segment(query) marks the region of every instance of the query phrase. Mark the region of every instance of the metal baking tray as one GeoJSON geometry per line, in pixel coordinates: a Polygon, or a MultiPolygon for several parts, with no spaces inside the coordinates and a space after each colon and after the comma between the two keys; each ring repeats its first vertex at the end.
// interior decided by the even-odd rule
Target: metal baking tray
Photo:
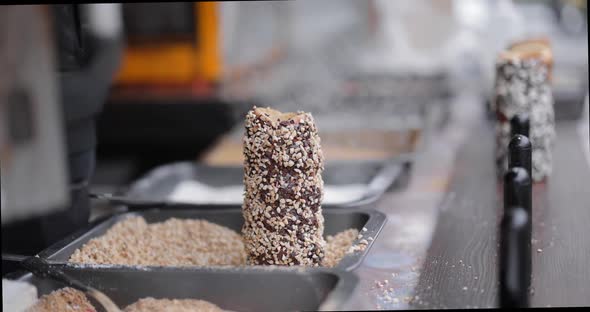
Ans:
{"type": "MultiPolygon", "coordinates": [[[[64,272],[74,278],[105,293],[121,308],[145,297],[177,299],[199,299],[211,302],[225,310],[245,312],[250,311],[294,311],[337,310],[345,303],[355,289],[358,279],[354,274],[338,270],[330,270],[319,268],[300,270],[285,268],[251,268],[247,270],[231,269],[199,269],[165,268],[153,271],[141,271],[124,268],[101,268],[90,271],[78,268],[63,266],[64,272]]],[[[56,282],[38,278],[29,273],[21,276],[18,280],[30,282],[37,287],[40,296],[64,286],[56,282]]]]}
{"type": "MultiPolygon", "coordinates": [[[[193,209],[191,205],[186,205],[184,210],[179,206],[172,209],[153,209],[120,213],[104,219],[94,222],[85,228],[44,250],[38,256],[43,258],[54,264],[68,264],[68,260],[75,250],[81,247],[91,239],[102,235],[116,223],[130,216],[143,216],[148,223],[161,222],[170,218],[191,219],[203,219],[229,228],[240,233],[244,221],[241,209],[217,209],[213,208],[193,209]]],[[[335,268],[347,271],[351,271],[360,265],[386,222],[386,216],[382,213],[377,211],[364,209],[347,209],[345,210],[323,210],[324,220],[324,235],[333,235],[350,228],[358,229],[368,244],[365,250],[347,254],[335,268]],[[366,227],[366,231],[361,230],[366,227]]],[[[96,266],[85,266],[91,269],[96,266]]]]}
{"type": "MultiPolygon", "coordinates": [[[[322,207],[326,209],[348,207],[358,207],[375,202],[383,193],[399,185],[407,174],[411,167],[411,158],[408,154],[389,161],[358,161],[332,162],[325,165],[325,169],[323,173],[324,188],[341,187],[348,185],[362,185],[361,193],[354,200],[329,203],[326,197],[322,207]]],[[[132,184],[124,196],[132,200],[174,203],[178,202],[169,198],[180,184],[186,182],[196,182],[211,188],[234,187],[241,187],[243,183],[243,166],[211,166],[187,162],[180,162],[166,165],[156,168],[132,184]]],[[[215,203],[207,202],[207,199],[200,200],[195,198],[180,203],[224,207],[239,208],[242,204],[242,197],[235,201],[227,200],[222,203],[215,203]]]]}
{"type": "Polygon", "coordinates": [[[571,64],[557,64],[553,72],[552,91],[554,100],[555,116],[555,120],[575,120],[581,117],[584,107],[585,101],[585,97],[588,92],[588,71],[587,66],[578,66],[571,64]]]}
{"type": "Polygon", "coordinates": [[[427,101],[438,98],[449,99],[452,95],[451,81],[449,76],[443,72],[421,73],[400,73],[382,72],[363,72],[351,73],[343,80],[341,96],[347,100],[361,100],[365,101],[372,98],[384,98],[389,99],[390,106],[393,100],[402,100],[406,103],[414,101],[420,99],[427,101]]]}

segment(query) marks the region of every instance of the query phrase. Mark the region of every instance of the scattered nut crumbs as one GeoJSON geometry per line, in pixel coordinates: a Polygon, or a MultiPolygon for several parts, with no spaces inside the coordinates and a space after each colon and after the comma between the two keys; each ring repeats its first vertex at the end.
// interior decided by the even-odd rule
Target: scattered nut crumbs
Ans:
{"type": "Polygon", "coordinates": [[[330,267],[334,267],[345,255],[353,243],[358,234],[358,230],[354,229],[349,229],[332,236],[326,236],[326,242],[325,257],[323,262],[323,266],[330,267]]]}
{"type": "MultiPolygon", "coordinates": [[[[171,218],[163,222],[148,224],[142,216],[128,218],[114,225],[102,236],[92,239],[73,253],[69,260],[70,263],[125,265],[189,266],[206,266],[210,265],[231,266],[247,265],[246,260],[247,255],[240,235],[231,229],[204,220],[184,219],[171,218]]],[[[333,267],[348,253],[367,248],[364,244],[353,245],[354,241],[358,234],[358,229],[349,229],[332,236],[326,236],[326,254],[322,266],[333,267]]]]}
{"type": "Polygon", "coordinates": [[[349,247],[346,253],[351,253],[365,250],[368,245],[368,243],[366,240],[362,240],[355,244],[349,247]]]}

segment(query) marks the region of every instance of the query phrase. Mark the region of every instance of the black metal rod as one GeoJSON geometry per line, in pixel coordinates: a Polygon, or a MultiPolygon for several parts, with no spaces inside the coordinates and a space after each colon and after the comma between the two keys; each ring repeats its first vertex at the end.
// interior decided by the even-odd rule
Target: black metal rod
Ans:
{"type": "Polygon", "coordinates": [[[162,201],[140,200],[135,199],[123,196],[119,196],[107,193],[100,194],[98,193],[89,193],[89,197],[93,199],[99,200],[103,200],[107,202],[112,205],[116,205],[127,206],[128,208],[139,209],[164,208],[170,205],[169,203],[162,201]]]}
{"type": "Polygon", "coordinates": [[[108,312],[122,312],[113,301],[102,292],[71,277],[62,271],[60,267],[52,265],[44,259],[34,256],[32,257],[28,257],[20,263],[28,271],[41,278],[48,278],[62,283],[66,285],[83,291],[98,301],[104,310],[108,312]]]}
{"type": "Polygon", "coordinates": [[[18,254],[4,253],[2,253],[2,260],[4,261],[8,261],[17,262],[19,263],[31,256],[27,256],[18,254]]]}

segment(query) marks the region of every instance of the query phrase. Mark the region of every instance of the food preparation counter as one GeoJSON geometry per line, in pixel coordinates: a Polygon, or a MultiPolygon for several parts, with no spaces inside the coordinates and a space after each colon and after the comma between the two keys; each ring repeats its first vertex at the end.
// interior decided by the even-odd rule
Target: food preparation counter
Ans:
{"type": "MultiPolygon", "coordinates": [[[[443,129],[425,127],[421,151],[415,155],[410,183],[405,189],[389,191],[377,202],[377,209],[387,215],[388,220],[380,236],[360,267],[354,271],[359,278],[359,284],[344,309],[480,308],[497,306],[498,283],[497,274],[497,230],[502,212],[501,187],[498,183],[494,162],[494,136],[492,123],[485,119],[481,98],[471,94],[458,95],[452,106],[451,122],[443,129]]],[[[533,191],[533,232],[531,305],[536,307],[559,306],[590,306],[590,271],[586,266],[590,259],[590,241],[585,239],[587,226],[590,222],[590,195],[586,183],[590,178],[590,164],[582,142],[587,139],[587,133],[580,132],[579,121],[559,121],[556,128],[558,138],[554,152],[554,173],[546,184],[535,185],[533,191]]],[[[224,147],[223,140],[206,155],[218,154],[224,147]]]]}
{"type": "MultiPolygon", "coordinates": [[[[456,97],[451,107],[450,121],[443,129],[435,125],[436,117],[426,116],[418,151],[413,155],[411,177],[407,186],[390,190],[372,205],[387,216],[387,222],[360,266],[353,270],[360,282],[342,309],[399,309],[496,307],[498,291],[497,230],[501,218],[502,188],[496,177],[494,159],[494,140],[493,125],[485,116],[481,98],[468,92],[456,97]]],[[[580,121],[559,121],[556,128],[557,138],[554,154],[554,173],[546,184],[535,185],[533,191],[533,229],[531,306],[590,306],[590,271],[585,267],[590,259],[590,242],[585,239],[587,226],[590,222],[590,194],[585,182],[590,179],[590,152],[588,148],[588,119],[580,121]]],[[[225,144],[231,139],[227,136],[200,159],[205,163],[214,156],[236,148],[225,144]]],[[[241,161],[227,152],[225,160],[241,161]]]]}

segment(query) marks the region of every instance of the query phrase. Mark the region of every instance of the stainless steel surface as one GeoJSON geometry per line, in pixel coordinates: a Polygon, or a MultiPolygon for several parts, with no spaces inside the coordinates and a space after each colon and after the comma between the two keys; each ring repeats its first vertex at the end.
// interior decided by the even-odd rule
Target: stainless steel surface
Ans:
{"type": "MultiPolygon", "coordinates": [[[[418,284],[425,263],[427,254],[437,223],[439,213],[452,209],[453,203],[459,200],[457,192],[449,189],[454,168],[455,159],[460,148],[469,137],[469,133],[482,122],[479,117],[482,113],[481,100],[479,96],[466,89],[452,100],[450,121],[444,128],[438,128],[433,121],[437,120],[440,116],[428,116],[421,153],[416,154],[412,171],[412,178],[408,187],[401,192],[387,192],[376,204],[377,210],[386,214],[388,221],[372,248],[361,265],[354,271],[359,277],[359,285],[353,294],[351,300],[342,308],[347,310],[404,309],[412,309],[411,302],[420,301],[421,297],[415,298],[415,288],[418,284]]],[[[460,266],[460,263],[448,263],[448,270],[453,266],[460,266]]],[[[428,307],[434,307],[437,302],[427,302],[428,307]]],[[[462,200],[466,206],[472,204],[467,200],[462,200]]],[[[428,285],[424,287],[432,289],[435,285],[428,285]]],[[[438,113],[432,110],[428,115],[438,113]]]]}
{"type": "Polygon", "coordinates": [[[585,97],[588,92],[588,68],[587,64],[570,64],[556,63],[554,70],[552,84],[552,90],[555,103],[555,116],[556,120],[575,120],[583,117],[585,97]]]}
{"type": "MultiPolygon", "coordinates": [[[[41,252],[39,256],[54,264],[65,264],[73,252],[91,239],[102,235],[116,223],[130,216],[143,216],[148,223],[160,222],[173,217],[183,219],[203,219],[229,228],[239,233],[243,224],[243,218],[241,209],[206,209],[206,207],[195,209],[194,205],[184,205],[185,209],[178,209],[182,206],[178,205],[173,209],[154,209],[124,213],[116,215],[107,219],[102,222],[98,222],[61,241],[41,252]]],[[[367,231],[362,232],[363,239],[367,239],[368,245],[364,251],[347,254],[335,268],[350,271],[360,265],[386,221],[383,213],[367,209],[347,209],[345,210],[324,210],[325,226],[324,235],[333,235],[350,228],[361,230],[365,227],[367,231]],[[367,238],[372,236],[373,240],[367,238]]],[[[93,271],[96,266],[90,265],[84,267],[93,271]]]]}
{"type": "MultiPolygon", "coordinates": [[[[316,269],[309,268],[304,270],[285,268],[271,268],[253,267],[246,269],[199,269],[161,268],[151,271],[122,268],[101,268],[89,270],[64,266],[63,269],[65,273],[105,293],[120,307],[124,307],[142,298],[147,297],[177,299],[199,299],[211,302],[226,310],[237,311],[294,311],[317,310],[339,310],[348,299],[355,287],[358,280],[354,274],[338,270],[316,269]]],[[[50,280],[45,280],[26,274],[19,279],[33,283],[41,296],[64,286],[50,280]]]]}
{"type": "MultiPolygon", "coordinates": [[[[153,170],[132,184],[126,195],[130,200],[141,201],[171,202],[169,197],[178,185],[185,181],[195,181],[213,187],[239,186],[243,184],[243,166],[209,166],[186,162],[163,165],[153,170]]],[[[337,205],[323,204],[322,209],[340,208],[343,206],[356,207],[373,203],[396,182],[403,172],[409,170],[410,156],[403,156],[389,162],[381,161],[361,161],[331,162],[325,165],[325,169],[322,176],[325,186],[333,186],[360,184],[366,185],[366,190],[362,197],[357,200],[337,205]]],[[[239,201],[228,205],[220,205],[205,203],[209,205],[240,208],[243,202],[239,201]]]]}
{"type": "Polygon", "coordinates": [[[14,254],[6,253],[2,253],[2,260],[16,262],[20,262],[26,259],[29,256],[14,254]]]}

